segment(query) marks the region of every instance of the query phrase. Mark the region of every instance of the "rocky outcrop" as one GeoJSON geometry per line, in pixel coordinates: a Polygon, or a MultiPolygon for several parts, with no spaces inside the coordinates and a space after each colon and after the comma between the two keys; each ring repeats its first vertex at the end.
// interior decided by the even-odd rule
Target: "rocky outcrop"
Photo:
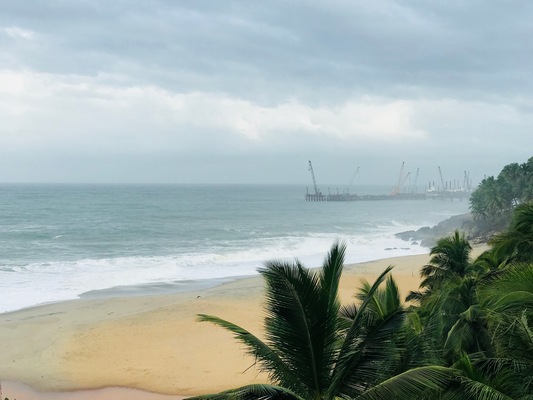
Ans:
{"type": "Polygon", "coordinates": [[[472,224],[473,219],[470,213],[453,216],[432,227],[426,226],[414,231],[414,230],[397,233],[395,236],[403,240],[411,242],[412,244],[416,243],[429,248],[435,245],[438,239],[450,235],[456,230],[464,231],[468,234],[468,229],[472,224]]]}

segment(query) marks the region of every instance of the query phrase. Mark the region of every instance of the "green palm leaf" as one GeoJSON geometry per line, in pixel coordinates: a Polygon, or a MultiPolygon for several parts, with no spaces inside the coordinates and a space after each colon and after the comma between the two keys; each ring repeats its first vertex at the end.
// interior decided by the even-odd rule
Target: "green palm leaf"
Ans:
{"type": "Polygon", "coordinates": [[[235,338],[247,346],[247,352],[255,358],[259,363],[261,370],[268,373],[272,380],[276,382],[282,380],[293,383],[290,387],[295,387],[295,391],[305,391],[305,387],[301,385],[297,375],[287,366],[279,355],[271,348],[251,333],[241,327],[217,317],[201,314],[197,318],[202,322],[210,322],[222,327],[230,331],[234,334],[235,338]]]}
{"type": "Polygon", "coordinates": [[[253,385],[249,385],[215,394],[197,396],[188,398],[188,400],[304,400],[303,398],[290,391],[280,386],[261,384],[255,384],[253,385]]]}
{"type": "Polygon", "coordinates": [[[496,280],[488,282],[480,289],[480,298],[485,306],[496,311],[502,312],[517,308],[521,311],[524,307],[533,307],[533,264],[525,263],[510,264],[503,270],[499,274],[496,280]]]}
{"type": "Polygon", "coordinates": [[[356,398],[358,400],[372,400],[395,399],[399,400],[426,399],[432,399],[436,397],[435,394],[448,388],[452,382],[454,382],[458,375],[458,371],[450,368],[435,366],[415,368],[384,381],[365,392],[356,398]]]}
{"type": "Polygon", "coordinates": [[[533,262],[533,202],[528,202],[517,206],[513,215],[510,227],[505,231],[494,236],[489,243],[492,245],[492,250],[499,259],[503,259],[507,258],[512,261],[533,262]]]}
{"type": "Polygon", "coordinates": [[[354,397],[388,376],[394,375],[400,360],[400,353],[393,339],[398,339],[404,322],[404,315],[402,311],[390,315],[384,319],[376,321],[369,317],[364,321],[360,330],[359,338],[343,356],[346,360],[345,364],[341,364],[346,370],[342,376],[343,380],[337,387],[332,386],[332,391],[354,397]]]}
{"type": "Polygon", "coordinates": [[[368,306],[373,300],[374,293],[377,291],[380,285],[385,279],[387,274],[391,271],[392,267],[390,265],[376,280],[372,286],[367,291],[361,305],[358,307],[357,312],[345,334],[339,353],[339,358],[337,363],[335,364],[328,393],[332,395],[346,392],[350,393],[359,392],[366,389],[368,381],[365,377],[361,377],[361,382],[354,384],[353,379],[354,373],[353,368],[363,355],[360,345],[361,345],[362,332],[364,328],[363,320],[369,316],[364,312],[368,306]]]}
{"type": "MultiPolygon", "coordinates": [[[[339,280],[341,275],[344,258],[345,246],[336,244],[333,247],[325,261],[322,269],[318,274],[304,268],[298,262],[294,265],[276,262],[267,263],[266,267],[260,271],[267,283],[267,317],[265,321],[267,342],[283,359],[288,368],[298,371],[299,380],[311,391],[307,394],[314,397],[328,386],[332,362],[336,359],[337,351],[336,345],[338,338],[338,317],[340,306],[337,294],[339,280]]],[[[288,387],[290,383],[280,378],[279,383],[288,387]]]]}
{"type": "Polygon", "coordinates": [[[443,397],[444,400],[514,400],[513,398],[501,392],[489,384],[465,378],[462,378],[457,386],[453,389],[448,391],[443,397]]]}

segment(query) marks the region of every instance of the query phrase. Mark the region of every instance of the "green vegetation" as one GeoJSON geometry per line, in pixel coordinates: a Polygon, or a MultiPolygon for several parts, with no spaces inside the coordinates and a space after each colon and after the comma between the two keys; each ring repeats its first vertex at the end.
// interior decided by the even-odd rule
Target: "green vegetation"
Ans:
{"type": "Polygon", "coordinates": [[[311,272],[299,263],[270,262],[260,271],[266,283],[265,341],[261,340],[241,327],[213,316],[201,315],[199,320],[210,322],[229,330],[245,345],[260,367],[269,374],[271,384],[257,384],[229,390],[222,393],[197,397],[205,399],[404,399],[487,399],[533,399],[533,203],[519,199],[510,226],[491,240],[489,250],[472,260],[470,242],[459,232],[439,240],[431,250],[430,263],[422,267],[420,291],[409,294],[410,306],[401,303],[396,285],[388,267],[372,285],[365,281],[356,294],[358,304],[341,307],[337,295],[345,249],[343,245],[334,245],[320,270],[311,272]]]}
{"type": "Polygon", "coordinates": [[[470,200],[470,206],[476,225],[478,235],[486,235],[491,233],[500,231],[506,227],[516,206],[528,202],[533,201],[533,156],[524,164],[513,163],[505,166],[496,179],[492,176],[484,179],[472,194],[470,200]]]}
{"type": "Polygon", "coordinates": [[[533,265],[533,203],[525,203],[517,207],[510,227],[492,239],[490,249],[475,260],[470,259],[468,242],[457,233],[452,237],[441,239],[431,251],[432,257],[430,264],[422,269],[423,280],[421,286],[422,292],[411,293],[410,298],[418,302],[411,309],[420,337],[431,350],[429,356],[432,360],[438,359],[437,364],[459,370],[462,378],[457,381],[455,386],[445,392],[445,398],[490,399],[496,398],[519,399],[533,398],[533,265]],[[458,396],[456,391],[463,391],[465,387],[464,377],[468,378],[469,396],[458,396]]]}

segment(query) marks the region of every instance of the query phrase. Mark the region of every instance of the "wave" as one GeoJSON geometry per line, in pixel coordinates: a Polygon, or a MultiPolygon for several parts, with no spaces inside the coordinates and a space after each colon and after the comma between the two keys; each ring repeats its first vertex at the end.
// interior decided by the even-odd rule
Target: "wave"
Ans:
{"type": "Polygon", "coordinates": [[[170,255],[134,256],[94,259],[89,258],[72,261],[63,261],[32,263],[22,266],[4,266],[0,268],[0,290],[9,294],[3,298],[1,311],[7,311],[26,307],[45,302],[65,300],[78,298],[83,292],[103,290],[118,287],[189,281],[207,280],[255,275],[258,269],[268,260],[278,260],[291,261],[296,258],[309,267],[318,267],[333,243],[337,241],[343,241],[347,244],[346,263],[354,263],[389,257],[424,253],[428,250],[416,245],[406,246],[405,242],[395,238],[389,229],[370,234],[342,235],[335,233],[311,234],[305,237],[299,236],[290,236],[246,241],[193,251],[170,255]]]}

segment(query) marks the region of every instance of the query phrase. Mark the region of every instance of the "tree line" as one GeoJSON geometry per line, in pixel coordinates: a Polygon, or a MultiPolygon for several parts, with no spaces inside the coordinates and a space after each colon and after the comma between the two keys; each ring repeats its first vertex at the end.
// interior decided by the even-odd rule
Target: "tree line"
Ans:
{"type": "Polygon", "coordinates": [[[478,234],[484,235],[504,229],[509,222],[513,211],[516,206],[533,200],[533,156],[526,162],[521,164],[515,163],[509,164],[504,167],[497,177],[491,176],[483,179],[476,190],[472,194],[470,198],[470,208],[475,221],[478,234]]]}

